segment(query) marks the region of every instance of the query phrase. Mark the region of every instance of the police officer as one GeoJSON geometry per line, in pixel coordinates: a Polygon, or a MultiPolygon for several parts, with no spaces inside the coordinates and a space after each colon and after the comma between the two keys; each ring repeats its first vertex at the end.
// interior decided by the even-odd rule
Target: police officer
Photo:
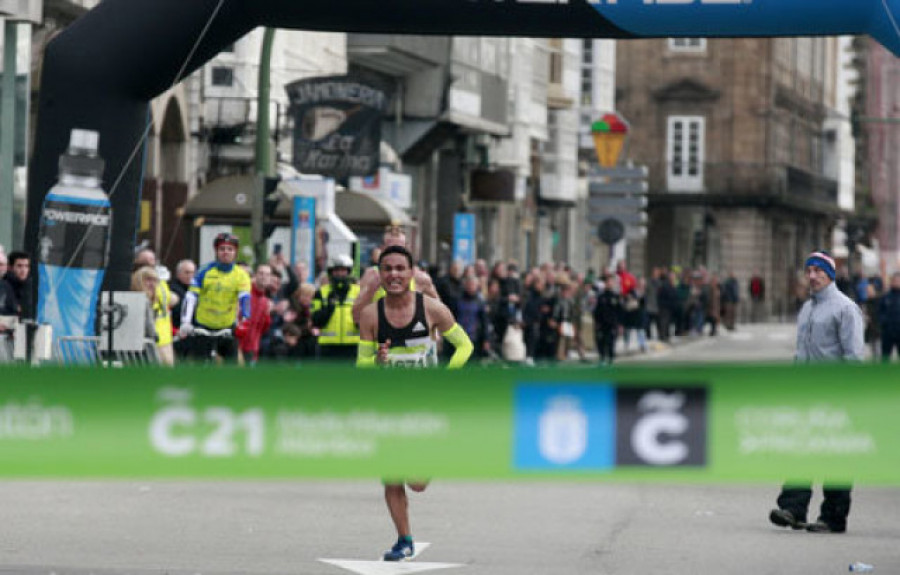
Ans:
{"type": "Polygon", "coordinates": [[[329,283],[321,287],[315,294],[311,307],[313,324],[320,329],[319,341],[320,357],[325,359],[344,360],[356,360],[359,332],[352,315],[353,305],[359,295],[360,288],[351,277],[353,262],[349,256],[343,254],[332,257],[328,269],[329,283]]]}

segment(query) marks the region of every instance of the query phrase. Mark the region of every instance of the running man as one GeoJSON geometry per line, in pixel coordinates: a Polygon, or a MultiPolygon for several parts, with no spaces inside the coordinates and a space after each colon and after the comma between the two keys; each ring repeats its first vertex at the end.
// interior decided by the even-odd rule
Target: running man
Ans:
{"type": "MultiPolygon", "coordinates": [[[[236,325],[248,321],[251,313],[251,281],[249,276],[235,261],[240,240],[231,233],[219,233],[213,241],[217,260],[204,266],[195,274],[183,305],[179,334],[180,338],[188,338],[195,330],[192,322],[196,319],[197,327],[212,331],[231,329],[233,334],[236,325]]],[[[201,361],[209,359],[213,349],[225,361],[236,360],[238,347],[234,337],[210,337],[197,334],[192,340],[191,355],[201,361]]]]}
{"type": "MultiPolygon", "coordinates": [[[[372,266],[362,274],[359,283],[359,293],[352,307],[352,318],[358,325],[361,320],[361,312],[366,306],[384,297],[385,291],[381,285],[380,272],[377,266],[372,266]]],[[[436,299],[440,299],[429,273],[414,266],[413,271],[413,278],[410,283],[410,290],[419,292],[436,299]]],[[[392,224],[385,229],[382,250],[392,246],[398,246],[406,248],[406,236],[399,225],[392,224]]]]}
{"type": "MultiPolygon", "coordinates": [[[[362,309],[357,365],[363,367],[381,365],[424,366],[436,363],[435,343],[431,335],[436,328],[454,347],[455,351],[448,364],[448,368],[461,368],[474,350],[471,342],[463,329],[456,323],[450,310],[438,300],[409,289],[414,270],[412,255],[403,246],[389,246],[379,256],[379,274],[386,296],[362,309]]],[[[398,541],[384,555],[384,561],[409,560],[414,554],[414,545],[410,527],[406,483],[385,483],[384,490],[386,504],[398,534],[398,541]]],[[[422,492],[427,488],[427,482],[408,483],[413,492],[422,492]]]]}

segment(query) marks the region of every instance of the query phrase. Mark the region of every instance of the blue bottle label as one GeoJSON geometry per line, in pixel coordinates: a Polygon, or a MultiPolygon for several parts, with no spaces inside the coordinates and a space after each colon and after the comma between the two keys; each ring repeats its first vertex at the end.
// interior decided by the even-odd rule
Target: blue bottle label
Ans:
{"type": "Polygon", "coordinates": [[[46,197],[41,216],[38,250],[38,263],[47,265],[91,269],[105,269],[111,223],[111,211],[109,199],[91,199],[67,197],[51,193],[46,197]]]}
{"type": "Polygon", "coordinates": [[[40,302],[38,310],[38,323],[51,325],[55,339],[61,336],[91,336],[95,334],[96,306],[104,274],[104,269],[68,268],[38,264],[40,302]]]}
{"type": "Polygon", "coordinates": [[[109,200],[98,193],[96,197],[68,196],[51,191],[46,197],[41,216],[37,254],[39,283],[38,321],[52,326],[55,339],[62,336],[90,336],[95,334],[96,305],[106,266],[111,224],[111,209],[109,200]]]}

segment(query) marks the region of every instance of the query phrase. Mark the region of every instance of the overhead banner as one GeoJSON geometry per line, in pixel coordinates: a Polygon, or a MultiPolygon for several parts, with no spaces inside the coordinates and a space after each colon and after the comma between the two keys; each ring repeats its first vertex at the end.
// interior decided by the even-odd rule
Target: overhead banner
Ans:
{"type": "Polygon", "coordinates": [[[377,173],[380,158],[381,118],[388,106],[389,96],[385,90],[368,84],[353,76],[337,76],[305,79],[286,85],[294,121],[294,167],[304,174],[319,174],[340,180],[353,176],[368,176],[377,173]]]}
{"type": "Polygon", "coordinates": [[[359,370],[351,368],[205,368],[154,369],[2,368],[0,372],[0,478],[309,478],[436,477],[461,479],[576,478],[653,481],[779,482],[792,477],[900,486],[900,422],[895,413],[900,397],[895,366],[830,366],[590,369],[359,370]]]}

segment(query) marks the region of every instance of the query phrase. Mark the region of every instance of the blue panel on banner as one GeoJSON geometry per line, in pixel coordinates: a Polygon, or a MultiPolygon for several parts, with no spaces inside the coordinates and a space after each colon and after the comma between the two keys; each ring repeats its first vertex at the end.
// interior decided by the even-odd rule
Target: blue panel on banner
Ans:
{"type": "Polygon", "coordinates": [[[613,468],[615,461],[615,388],[610,385],[544,385],[524,384],[517,387],[515,397],[515,468],[519,470],[555,470],[564,469],[597,471],[613,468]]]}

